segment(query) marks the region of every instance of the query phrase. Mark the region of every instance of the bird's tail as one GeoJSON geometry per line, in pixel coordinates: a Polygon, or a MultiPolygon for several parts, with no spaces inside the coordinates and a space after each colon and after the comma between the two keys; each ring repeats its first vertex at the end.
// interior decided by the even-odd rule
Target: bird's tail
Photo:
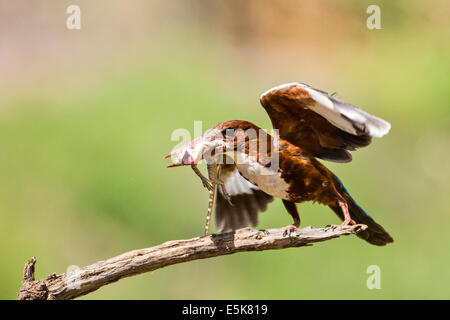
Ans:
{"type": "MultiPolygon", "coordinates": [[[[347,190],[338,177],[334,175],[334,178],[336,182],[337,188],[340,193],[344,198],[346,200],[351,218],[358,224],[364,224],[368,226],[368,229],[358,233],[357,236],[361,238],[374,245],[381,246],[385,245],[389,243],[393,242],[393,238],[389,234],[384,228],[373,220],[352,198],[347,190]]],[[[339,205],[330,205],[330,208],[344,221],[344,216],[341,209],[339,205]]]]}

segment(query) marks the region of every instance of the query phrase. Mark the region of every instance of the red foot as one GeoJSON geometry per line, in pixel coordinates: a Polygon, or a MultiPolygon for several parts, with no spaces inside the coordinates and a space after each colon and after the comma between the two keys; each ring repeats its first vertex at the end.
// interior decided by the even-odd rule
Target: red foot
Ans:
{"type": "Polygon", "coordinates": [[[340,202],[339,204],[343,212],[345,218],[342,224],[338,225],[331,225],[331,229],[335,229],[339,227],[343,227],[349,225],[349,224],[354,225],[357,223],[352,219],[351,218],[348,210],[348,206],[347,203],[343,202],[340,202]]]}
{"type": "Polygon", "coordinates": [[[287,234],[290,238],[291,233],[297,229],[297,226],[293,225],[288,225],[290,226],[286,226],[284,232],[283,231],[283,236],[287,236],[287,234]]]}
{"type": "Polygon", "coordinates": [[[349,225],[354,225],[357,223],[353,220],[351,219],[348,221],[344,221],[342,224],[338,225],[331,225],[331,228],[334,229],[343,227],[349,225]]]}

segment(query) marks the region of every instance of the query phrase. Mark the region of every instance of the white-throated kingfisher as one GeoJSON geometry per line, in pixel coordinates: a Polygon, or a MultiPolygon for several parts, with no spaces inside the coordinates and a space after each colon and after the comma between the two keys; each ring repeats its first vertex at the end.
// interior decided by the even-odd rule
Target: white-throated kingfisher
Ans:
{"type": "Polygon", "coordinates": [[[204,185],[210,189],[209,181],[195,167],[204,158],[208,164],[209,177],[214,189],[217,184],[217,197],[215,207],[216,223],[219,231],[223,232],[257,224],[259,212],[265,211],[269,202],[273,201],[273,197],[281,198],[286,209],[293,219],[293,224],[286,227],[286,232],[289,233],[300,226],[300,218],[295,204],[307,201],[317,202],[330,207],[343,222],[340,226],[359,223],[367,225],[368,229],[358,233],[359,237],[374,245],[382,246],[393,241],[392,237],[355,202],[340,180],[316,158],[336,162],[350,162],[352,158],[349,152],[370,144],[372,137],[383,137],[390,129],[389,123],[368,113],[325,92],[300,83],[289,83],[271,89],[261,95],[260,101],[270,118],[275,131],[273,136],[250,122],[239,120],[226,121],[218,124],[209,130],[202,136],[175,150],[166,157],[172,157],[173,164],[169,166],[191,165],[202,180],[204,185]]]}

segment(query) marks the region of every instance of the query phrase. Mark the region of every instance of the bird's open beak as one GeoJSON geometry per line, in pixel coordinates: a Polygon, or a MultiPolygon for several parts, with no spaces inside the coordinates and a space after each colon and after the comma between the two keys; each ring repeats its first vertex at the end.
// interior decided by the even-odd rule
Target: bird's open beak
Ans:
{"type": "Polygon", "coordinates": [[[197,163],[202,160],[203,156],[203,152],[205,148],[205,137],[201,136],[175,149],[170,153],[163,158],[171,158],[172,164],[166,167],[175,167],[179,166],[192,165],[197,163]]]}
{"type": "Polygon", "coordinates": [[[167,166],[168,168],[173,167],[183,166],[196,164],[206,157],[214,157],[216,153],[216,148],[222,148],[226,146],[226,142],[222,139],[218,139],[210,134],[206,134],[193,140],[177,148],[163,158],[171,158],[172,164],[167,166]]]}
{"type": "MultiPolygon", "coordinates": [[[[195,160],[193,156],[190,154],[188,150],[185,150],[185,152],[181,159],[181,161],[178,161],[178,158],[175,158],[175,160],[173,164],[167,166],[167,168],[174,167],[189,165],[195,164],[195,160]]],[[[174,152],[172,152],[164,157],[164,159],[166,159],[172,157],[177,157],[178,155],[178,153],[176,149],[174,152]]]]}

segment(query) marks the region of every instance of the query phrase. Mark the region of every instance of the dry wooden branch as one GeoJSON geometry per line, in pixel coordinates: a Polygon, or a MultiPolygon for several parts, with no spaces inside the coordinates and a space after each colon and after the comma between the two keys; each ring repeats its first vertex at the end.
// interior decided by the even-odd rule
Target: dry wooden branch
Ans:
{"type": "Polygon", "coordinates": [[[22,284],[17,299],[22,300],[32,300],[73,299],[98,289],[103,286],[123,278],[158,269],[166,266],[193,260],[202,259],[245,251],[257,251],[305,246],[345,235],[355,234],[367,228],[365,225],[355,225],[336,229],[328,228],[319,229],[308,227],[293,232],[290,237],[283,236],[284,229],[255,230],[250,228],[244,228],[231,233],[216,234],[184,240],[170,241],[154,247],[131,251],[123,254],[65,274],[52,274],[42,280],[34,280],[34,267],[37,259],[33,257],[25,265],[22,284]]]}

